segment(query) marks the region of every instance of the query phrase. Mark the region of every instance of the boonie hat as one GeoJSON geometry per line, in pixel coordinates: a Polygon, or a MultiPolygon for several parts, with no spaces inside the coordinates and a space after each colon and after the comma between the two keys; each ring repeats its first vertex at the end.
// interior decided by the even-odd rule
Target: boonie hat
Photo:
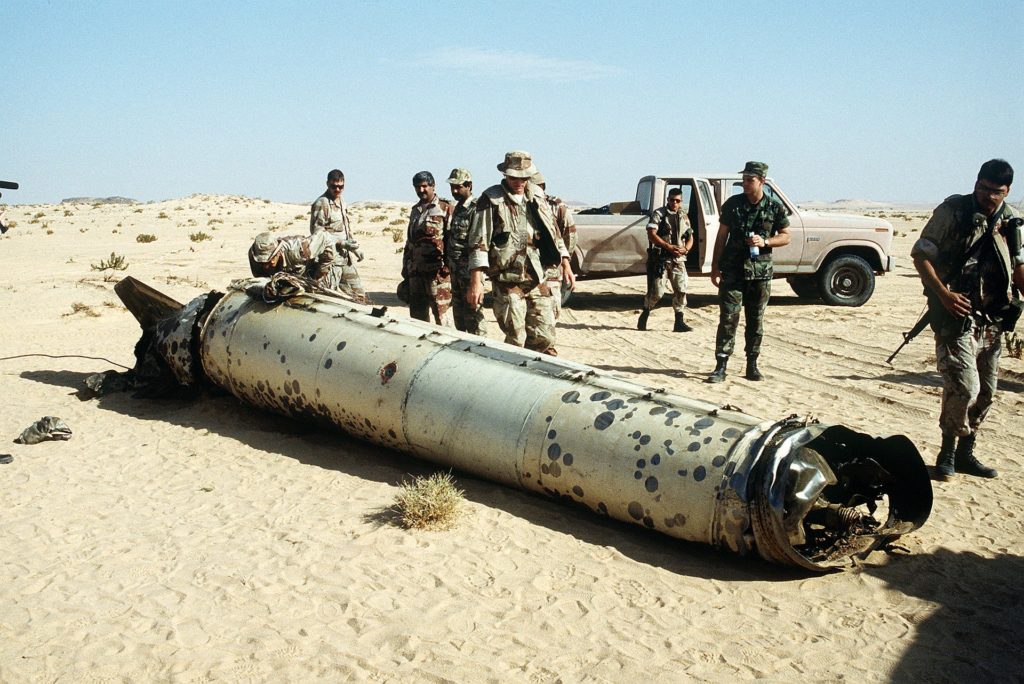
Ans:
{"type": "Polygon", "coordinates": [[[744,168],[740,173],[744,175],[749,175],[758,176],[763,178],[766,177],[768,166],[766,163],[754,161],[747,161],[744,168]]]}
{"type": "Polygon", "coordinates": [[[497,165],[497,169],[507,176],[515,178],[524,178],[528,179],[538,172],[532,161],[531,155],[525,151],[511,151],[506,153],[504,162],[497,165]]]}
{"type": "Polygon", "coordinates": [[[250,249],[250,254],[255,262],[261,263],[265,263],[270,260],[277,248],[278,242],[270,232],[263,232],[256,237],[250,249]]]}
{"type": "Polygon", "coordinates": [[[537,172],[530,178],[531,182],[537,185],[546,185],[546,180],[541,172],[537,172]]]}
{"type": "Polygon", "coordinates": [[[453,168],[446,182],[451,185],[461,185],[467,182],[471,182],[472,180],[471,174],[468,170],[461,168],[453,168]]]}

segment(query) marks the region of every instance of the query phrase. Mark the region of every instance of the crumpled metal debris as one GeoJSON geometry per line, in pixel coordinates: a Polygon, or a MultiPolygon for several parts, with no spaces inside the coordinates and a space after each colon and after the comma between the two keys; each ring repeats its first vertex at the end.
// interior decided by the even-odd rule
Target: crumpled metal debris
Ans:
{"type": "Polygon", "coordinates": [[[70,439],[72,432],[69,426],[60,418],[53,416],[44,416],[23,431],[19,437],[13,441],[20,444],[36,444],[44,441],[55,440],[63,441],[70,439]]]}
{"type": "Polygon", "coordinates": [[[133,372],[120,372],[112,370],[94,374],[87,377],[84,382],[87,389],[91,391],[91,396],[102,396],[116,392],[122,392],[126,391],[134,386],[133,372]]]}

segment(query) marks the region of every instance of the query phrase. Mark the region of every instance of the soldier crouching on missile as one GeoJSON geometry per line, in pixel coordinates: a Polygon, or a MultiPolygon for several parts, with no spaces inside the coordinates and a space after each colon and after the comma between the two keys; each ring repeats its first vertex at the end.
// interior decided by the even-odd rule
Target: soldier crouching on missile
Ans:
{"type": "Polygon", "coordinates": [[[347,208],[342,197],[345,185],[345,179],[342,170],[334,169],[327,174],[327,190],[313,202],[311,209],[310,228],[311,235],[324,231],[333,236],[335,245],[334,254],[335,263],[329,272],[325,286],[348,295],[358,302],[369,303],[368,299],[355,266],[355,261],[362,261],[363,255],[356,240],[352,236],[347,208]]]}
{"type": "Polygon", "coordinates": [[[248,252],[250,268],[254,277],[269,277],[280,272],[311,278],[327,289],[333,289],[331,274],[336,255],[333,234],[324,231],[308,236],[287,236],[276,238],[269,232],[260,233],[255,239],[248,252]]]}
{"type": "Polygon", "coordinates": [[[936,462],[936,475],[943,480],[960,473],[994,479],[998,471],[981,463],[974,455],[976,435],[991,406],[997,385],[1002,332],[1012,330],[1023,307],[1017,292],[1024,289],[1024,255],[1021,251],[1020,222],[1016,212],[1005,202],[1013,179],[1013,168],[1005,160],[992,159],[981,166],[972,195],[952,195],[936,208],[910,253],[926,290],[931,328],[935,332],[937,368],[944,382],[940,414],[941,446],[936,462]]]}
{"type": "Polygon", "coordinates": [[[501,184],[492,186],[482,193],[477,202],[470,229],[469,243],[471,250],[469,264],[472,276],[467,302],[475,308],[483,302],[483,275],[485,270],[492,283],[493,311],[507,343],[555,356],[555,317],[551,291],[544,278],[548,266],[560,266],[563,281],[571,287],[575,281],[568,253],[557,229],[543,190],[529,180],[537,171],[528,152],[513,151],[506,154],[504,162],[496,167],[506,176],[501,184]]]}
{"type": "Polygon", "coordinates": [[[654,211],[647,226],[649,244],[647,254],[647,290],[642,311],[637,322],[637,330],[647,330],[647,324],[650,313],[657,305],[664,293],[664,283],[667,278],[673,291],[672,302],[675,317],[673,332],[688,332],[693,329],[685,323],[684,315],[688,280],[686,269],[686,256],[693,246],[693,233],[688,217],[682,209],[682,189],[673,187],[668,194],[667,205],[654,211]]]}
{"type": "Polygon", "coordinates": [[[413,175],[412,184],[420,200],[411,208],[403,259],[402,277],[408,284],[408,301],[411,318],[427,321],[432,317],[435,324],[448,327],[455,327],[451,307],[452,294],[450,272],[445,262],[444,247],[444,235],[447,229],[451,206],[446,200],[437,197],[434,176],[426,170],[413,175]]]}

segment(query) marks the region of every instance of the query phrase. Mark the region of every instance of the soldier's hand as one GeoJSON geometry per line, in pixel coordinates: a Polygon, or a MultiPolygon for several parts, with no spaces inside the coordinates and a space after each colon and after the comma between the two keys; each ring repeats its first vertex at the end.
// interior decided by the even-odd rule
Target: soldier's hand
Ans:
{"type": "Polygon", "coordinates": [[[362,250],[358,248],[354,248],[352,252],[358,262],[362,262],[364,260],[365,256],[362,250]]]}
{"type": "Polygon", "coordinates": [[[473,310],[479,309],[483,302],[483,286],[480,278],[476,277],[472,277],[469,287],[466,293],[466,301],[473,310]]]}
{"type": "Polygon", "coordinates": [[[961,318],[970,314],[972,309],[970,301],[965,295],[947,289],[944,295],[940,296],[943,305],[947,310],[954,315],[961,318]]]}
{"type": "Polygon", "coordinates": [[[561,261],[561,267],[562,281],[571,288],[574,286],[576,279],[571,267],[571,264],[568,258],[563,257],[561,261]]]}
{"type": "Polygon", "coordinates": [[[711,271],[710,279],[713,286],[718,287],[720,283],[721,277],[720,270],[714,266],[711,271]]]}

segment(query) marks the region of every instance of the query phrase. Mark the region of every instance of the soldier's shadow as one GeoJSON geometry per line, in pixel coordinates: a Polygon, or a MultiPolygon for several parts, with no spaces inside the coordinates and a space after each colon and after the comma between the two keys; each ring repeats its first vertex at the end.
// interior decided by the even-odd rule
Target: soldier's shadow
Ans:
{"type": "MultiPolygon", "coordinates": [[[[100,410],[111,411],[137,420],[167,422],[194,431],[205,430],[264,451],[281,454],[308,466],[338,471],[369,481],[396,485],[417,475],[425,475],[445,468],[349,436],[337,430],[253,408],[228,395],[207,393],[194,399],[140,399],[122,391],[93,399],[100,410]]],[[[727,581],[799,581],[807,575],[794,569],[771,565],[754,557],[740,558],[701,544],[670,539],[655,532],[604,517],[581,506],[568,506],[532,493],[495,484],[461,472],[457,482],[468,500],[503,511],[538,525],[598,547],[611,547],[636,561],[686,576],[727,581]]],[[[22,371],[21,378],[70,389],[70,394],[84,398],[83,382],[91,373],[62,370],[22,371]]],[[[366,519],[383,525],[395,522],[387,510],[366,512],[366,519]]],[[[75,425],[75,439],[88,439],[89,425],[75,425]]]]}

